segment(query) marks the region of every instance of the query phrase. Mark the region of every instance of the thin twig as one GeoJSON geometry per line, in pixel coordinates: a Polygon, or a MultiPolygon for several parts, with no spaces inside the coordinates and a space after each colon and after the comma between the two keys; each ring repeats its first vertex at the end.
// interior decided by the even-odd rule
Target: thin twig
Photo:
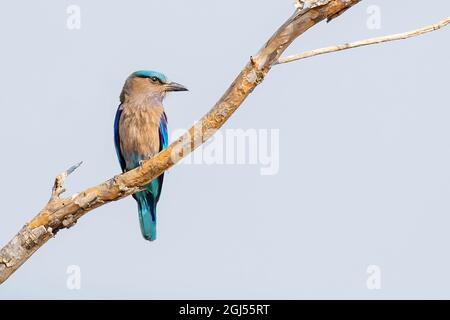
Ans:
{"type": "Polygon", "coordinates": [[[359,47],[393,41],[402,40],[414,37],[438,30],[450,24],[450,17],[449,17],[439,22],[416,30],[403,33],[379,37],[333,46],[317,49],[285,57],[279,59],[275,64],[282,64],[291,62],[319,55],[340,51],[359,47]]]}

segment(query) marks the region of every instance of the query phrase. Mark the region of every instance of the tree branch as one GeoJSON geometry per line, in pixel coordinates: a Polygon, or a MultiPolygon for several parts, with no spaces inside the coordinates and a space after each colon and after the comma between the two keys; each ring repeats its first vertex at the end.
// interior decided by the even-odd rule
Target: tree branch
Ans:
{"type": "Polygon", "coordinates": [[[425,34],[431,32],[435,31],[447,26],[450,22],[450,17],[440,21],[440,22],[415,30],[403,33],[378,37],[334,46],[327,47],[304,52],[302,53],[280,58],[275,64],[282,64],[291,62],[319,55],[340,51],[365,46],[387,42],[407,39],[425,34]]]}
{"type": "Polygon", "coordinates": [[[34,219],[24,225],[17,235],[0,251],[0,283],[4,282],[15,271],[37,250],[41,247],[60,230],[71,227],[86,213],[109,202],[124,198],[140,190],[166,170],[170,168],[212,136],[228,119],[236,110],[253,90],[262,82],[272,66],[291,43],[299,36],[322,20],[334,18],[347,9],[358,3],[361,0],[319,0],[321,5],[298,10],[282,25],[255,56],[251,59],[217,103],[202,119],[180,138],[153,158],[142,162],[138,168],[115,177],[101,184],[64,199],[59,198],[62,192],[64,179],[70,173],[71,169],[56,178],[53,195],[49,202],[34,219]]]}

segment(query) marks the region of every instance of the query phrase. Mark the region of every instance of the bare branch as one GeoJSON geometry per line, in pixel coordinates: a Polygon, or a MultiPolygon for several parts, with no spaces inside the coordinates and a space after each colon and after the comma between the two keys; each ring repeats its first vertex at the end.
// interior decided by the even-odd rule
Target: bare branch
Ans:
{"type": "Polygon", "coordinates": [[[173,166],[213,135],[228,119],[244,101],[251,92],[262,82],[272,66],[291,43],[299,36],[322,20],[335,17],[361,0],[327,0],[325,5],[302,10],[297,10],[274,34],[257,54],[251,59],[217,103],[202,119],[180,138],[153,158],[145,161],[137,168],[115,177],[99,185],[90,188],[65,199],[60,199],[62,183],[65,178],[65,173],[55,184],[54,196],[35,218],[25,225],[13,239],[4,247],[0,251],[0,285],[14,272],[37,250],[60,230],[71,226],[86,213],[109,202],[118,200],[128,196],[140,190],[166,170],[173,166]]]}
{"type": "Polygon", "coordinates": [[[449,17],[439,22],[416,30],[403,33],[379,37],[333,46],[308,51],[298,54],[280,58],[275,64],[282,64],[291,62],[319,55],[340,51],[354,48],[387,42],[407,39],[425,34],[431,32],[438,30],[450,24],[450,17],[449,17]]]}

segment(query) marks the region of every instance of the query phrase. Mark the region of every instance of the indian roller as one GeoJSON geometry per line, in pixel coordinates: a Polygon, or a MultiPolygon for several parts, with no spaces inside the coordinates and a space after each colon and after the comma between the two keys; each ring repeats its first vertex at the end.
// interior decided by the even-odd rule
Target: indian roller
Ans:
{"type": "MultiPolygon", "coordinates": [[[[154,71],[136,71],[127,78],[120,96],[120,104],[116,113],[114,125],[114,137],[117,156],[123,173],[139,166],[142,161],[151,158],[168,146],[168,139],[167,118],[163,106],[163,100],[168,92],[179,91],[187,91],[188,89],[182,85],[168,80],[164,74],[154,71]]],[[[151,241],[156,240],[156,207],[160,197],[164,175],[162,174],[146,186],[144,190],[132,195],[137,202],[141,232],[145,239],[151,241]]]]}

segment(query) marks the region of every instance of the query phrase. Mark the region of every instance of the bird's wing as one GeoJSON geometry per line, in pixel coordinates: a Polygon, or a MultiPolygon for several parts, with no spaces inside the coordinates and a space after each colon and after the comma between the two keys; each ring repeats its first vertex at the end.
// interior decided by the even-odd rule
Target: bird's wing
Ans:
{"type": "Polygon", "coordinates": [[[167,148],[168,144],[168,138],[167,121],[167,117],[165,113],[163,112],[161,116],[160,123],[159,133],[160,141],[160,150],[158,151],[161,151],[166,148],[167,148]]]}
{"type": "Polygon", "coordinates": [[[114,124],[114,138],[116,153],[119,160],[122,171],[125,171],[126,165],[124,157],[123,157],[120,145],[119,126],[121,116],[123,111],[123,107],[121,103],[118,108],[116,114],[114,124]]]}
{"type": "MultiPolygon", "coordinates": [[[[168,144],[168,138],[167,121],[167,117],[165,113],[163,112],[161,116],[159,129],[160,147],[159,151],[161,151],[166,148],[167,148],[168,144]]],[[[157,178],[156,191],[155,189],[156,202],[158,202],[161,193],[164,177],[164,173],[157,178]]]]}

